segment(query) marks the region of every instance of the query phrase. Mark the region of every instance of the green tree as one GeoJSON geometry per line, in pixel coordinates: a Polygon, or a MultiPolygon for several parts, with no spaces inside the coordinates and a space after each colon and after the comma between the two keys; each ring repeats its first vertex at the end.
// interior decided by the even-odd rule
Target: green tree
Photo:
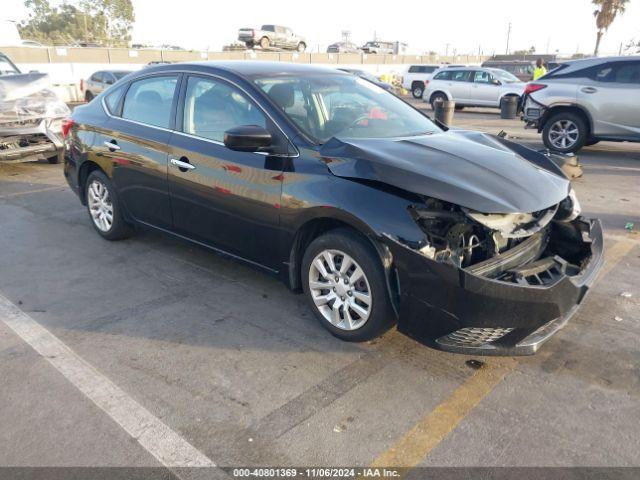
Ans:
{"type": "Polygon", "coordinates": [[[131,0],[80,0],[73,3],[63,3],[58,7],[52,7],[48,0],[26,0],[25,5],[29,11],[29,18],[21,23],[20,32],[22,37],[36,40],[44,43],[57,44],[71,44],[94,43],[104,46],[128,46],[131,38],[130,34],[135,17],[131,0]]]}
{"type": "Polygon", "coordinates": [[[615,19],[618,14],[623,14],[626,7],[626,3],[630,0],[592,0],[592,3],[598,7],[594,12],[597,29],[597,37],[594,51],[594,55],[598,55],[601,40],[603,36],[615,19]]]}

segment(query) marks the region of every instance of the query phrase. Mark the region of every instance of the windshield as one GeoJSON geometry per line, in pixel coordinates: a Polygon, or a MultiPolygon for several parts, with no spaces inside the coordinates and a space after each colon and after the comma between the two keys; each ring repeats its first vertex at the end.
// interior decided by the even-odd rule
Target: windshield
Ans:
{"type": "Polygon", "coordinates": [[[506,83],[509,83],[520,82],[520,81],[517,77],[510,73],[504,70],[498,69],[492,69],[492,73],[500,80],[506,83]]]}
{"type": "Polygon", "coordinates": [[[414,136],[441,131],[430,119],[395,96],[374,84],[355,76],[336,74],[323,74],[314,76],[306,76],[259,78],[254,81],[284,112],[300,129],[319,143],[324,143],[333,137],[350,138],[385,138],[414,136]]]}

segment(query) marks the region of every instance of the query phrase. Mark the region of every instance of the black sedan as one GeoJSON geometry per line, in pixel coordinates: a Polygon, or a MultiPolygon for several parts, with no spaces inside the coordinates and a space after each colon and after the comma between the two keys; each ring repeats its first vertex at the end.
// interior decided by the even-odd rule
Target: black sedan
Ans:
{"type": "Polygon", "coordinates": [[[474,132],[443,130],[420,111],[368,81],[349,74],[312,66],[280,63],[232,62],[179,64],[150,67],[125,78],[85,106],[78,107],[64,125],[66,139],[65,176],[87,209],[96,232],[109,241],[127,238],[137,226],[155,229],[234,257],[281,278],[293,291],[303,291],[318,320],[336,337],[354,342],[375,338],[397,322],[399,330],[439,349],[478,354],[529,354],[566,323],[582,301],[602,262],[602,233],[599,221],[581,218],[578,202],[568,180],[549,157],[501,138],[474,132]]]}

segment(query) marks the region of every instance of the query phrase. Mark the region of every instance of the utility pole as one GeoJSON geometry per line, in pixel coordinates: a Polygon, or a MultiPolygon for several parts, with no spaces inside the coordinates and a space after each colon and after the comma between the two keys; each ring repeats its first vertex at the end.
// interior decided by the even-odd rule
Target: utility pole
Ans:
{"type": "Polygon", "coordinates": [[[545,54],[549,54],[550,41],[550,37],[548,37],[546,48],[545,54]]]}
{"type": "Polygon", "coordinates": [[[448,56],[449,46],[451,45],[448,43],[446,43],[445,50],[445,56],[448,56]]]}
{"type": "Polygon", "coordinates": [[[506,49],[506,53],[508,56],[509,52],[509,48],[510,36],[512,25],[511,21],[510,23],[509,21],[507,34],[506,49]]]}

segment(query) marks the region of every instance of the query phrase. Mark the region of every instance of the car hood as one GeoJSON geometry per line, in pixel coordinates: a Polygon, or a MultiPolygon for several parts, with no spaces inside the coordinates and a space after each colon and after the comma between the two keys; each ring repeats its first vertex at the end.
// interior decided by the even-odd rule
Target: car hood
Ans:
{"type": "Polygon", "coordinates": [[[47,74],[37,73],[9,75],[0,76],[0,131],[3,132],[8,129],[21,128],[38,122],[44,118],[61,118],[71,113],[65,103],[60,100],[51,88],[50,80],[47,74]]]}
{"type": "Polygon", "coordinates": [[[487,213],[537,212],[558,203],[568,195],[570,186],[567,178],[556,173],[544,155],[520,146],[511,147],[500,138],[476,132],[450,130],[445,132],[422,136],[387,139],[339,139],[334,137],[322,146],[319,152],[332,174],[341,177],[379,182],[411,192],[435,198],[474,210],[487,213]],[[525,152],[529,159],[522,157],[525,152]]]}

